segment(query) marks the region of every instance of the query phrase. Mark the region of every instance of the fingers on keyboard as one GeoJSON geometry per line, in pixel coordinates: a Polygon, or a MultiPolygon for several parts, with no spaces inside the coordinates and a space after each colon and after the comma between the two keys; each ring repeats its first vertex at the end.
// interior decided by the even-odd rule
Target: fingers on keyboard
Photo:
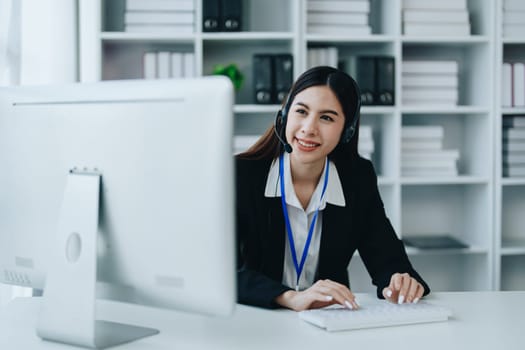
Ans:
{"type": "Polygon", "coordinates": [[[332,296],[336,302],[345,307],[349,309],[355,310],[359,308],[359,307],[355,300],[355,296],[353,294],[346,286],[336,282],[329,280],[323,280],[316,283],[317,287],[323,294],[332,296]]]}

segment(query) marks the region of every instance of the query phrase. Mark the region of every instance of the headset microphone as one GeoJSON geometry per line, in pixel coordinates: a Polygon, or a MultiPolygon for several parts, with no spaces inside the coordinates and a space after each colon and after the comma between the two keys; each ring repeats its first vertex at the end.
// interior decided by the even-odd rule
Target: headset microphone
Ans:
{"type": "Polygon", "coordinates": [[[288,143],[280,136],[278,130],[277,132],[277,127],[280,120],[282,126],[283,122],[282,124],[282,111],[280,110],[277,114],[274,125],[274,132],[276,136],[280,142],[283,146],[284,150],[288,153],[291,153],[293,150],[290,144],[288,143]]]}
{"type": "Polygon", "coordinates": [[[290,144],[284,141],[278,133],[276,128],[274,128],[274,130],[275,134],[282,145],[283,145],[284,149],[287,153],[291,153],[293,150],[290,144]]]}
{"type": "Polygon", "coordinates": [[[283,145],[284,149],[287,153],[292,153],[293,150],[290,144],[289,143],[285,143],[284,140],[283,140],[279,137],[280,140],[283,145]]]}

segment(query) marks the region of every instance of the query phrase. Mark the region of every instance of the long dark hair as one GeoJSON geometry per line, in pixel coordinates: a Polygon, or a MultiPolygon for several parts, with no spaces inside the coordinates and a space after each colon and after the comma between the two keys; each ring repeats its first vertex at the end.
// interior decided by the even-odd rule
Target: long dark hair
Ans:
{"type": "MultiPolygon", "coordinates": [[[[301,74],[293,85],[284,103],[280,112],[287,114],[296,95],[302,91],[310,87],[323,85],[329,87],[336,96],[343,110],[345,121],[343,132],[355,121],[356,130],[351,140],[347,143],[339,142],[336,148],[327,156],[336,163],[341,160],[350,161],[356,158],[358,154],[357,147],[359,132],[359,121],[355,118],[359,118],[360,96],[357,85],[353,79],[347,74],[335,68],[326,66],[319,66],[310,69],[301,74]]],[[[252,147],[246,151],[236,156],[245,159],[265,159],[270,160],[276,158],[284,151],[284,147],[277,137],[276,133],[285,137],[283,130],[286,128],[286,121],[281,125],[271,125],[252,147]]]]}

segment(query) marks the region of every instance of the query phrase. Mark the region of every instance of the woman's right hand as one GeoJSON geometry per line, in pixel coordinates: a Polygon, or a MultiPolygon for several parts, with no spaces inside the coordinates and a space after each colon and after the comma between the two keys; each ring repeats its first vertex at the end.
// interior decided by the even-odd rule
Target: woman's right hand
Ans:
{"type": "Polygon", "coordinates": [[[309,288],[303,291],[299,291],[289,290],[280,295],[276,298],[276,302],[282,306],[297,311],[320,308],[335,304],[339,304],[346,308],[350,309],[357,310],[359,307],[352,292],[344,285],[327,279],[318,281],[309,288]]]}

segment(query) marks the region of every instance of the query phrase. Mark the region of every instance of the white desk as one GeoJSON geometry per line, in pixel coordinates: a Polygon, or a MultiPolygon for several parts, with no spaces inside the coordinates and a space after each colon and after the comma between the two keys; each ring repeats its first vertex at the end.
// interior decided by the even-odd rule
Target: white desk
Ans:
{"type": "MultiPolygon", "coordinates": [[[[362,350],[369,349],[438,350],[468,349],[525,350],[525,291],[519,292],[482,292],[434,293],[426,300],[450,307],[455,315],[447,322],[329,333],[299,319],[296,313],[286,310],[267,310],[238,305],[234,315],[228,318],[217,318],[145,308],[104,301],[99,302],[99,312],[102,319],[159,328],[161,334],[111,349],[266,349],[291,349],[308,350],[349,349],[362,350]]],[[[40,340],[34,331],[40,298],[19,298],[0,310],[0,349],[77,349],[73,347],[40,340]]],[[[366,300],[371,295],[358,295],[359,300],[366,300]]]]}

